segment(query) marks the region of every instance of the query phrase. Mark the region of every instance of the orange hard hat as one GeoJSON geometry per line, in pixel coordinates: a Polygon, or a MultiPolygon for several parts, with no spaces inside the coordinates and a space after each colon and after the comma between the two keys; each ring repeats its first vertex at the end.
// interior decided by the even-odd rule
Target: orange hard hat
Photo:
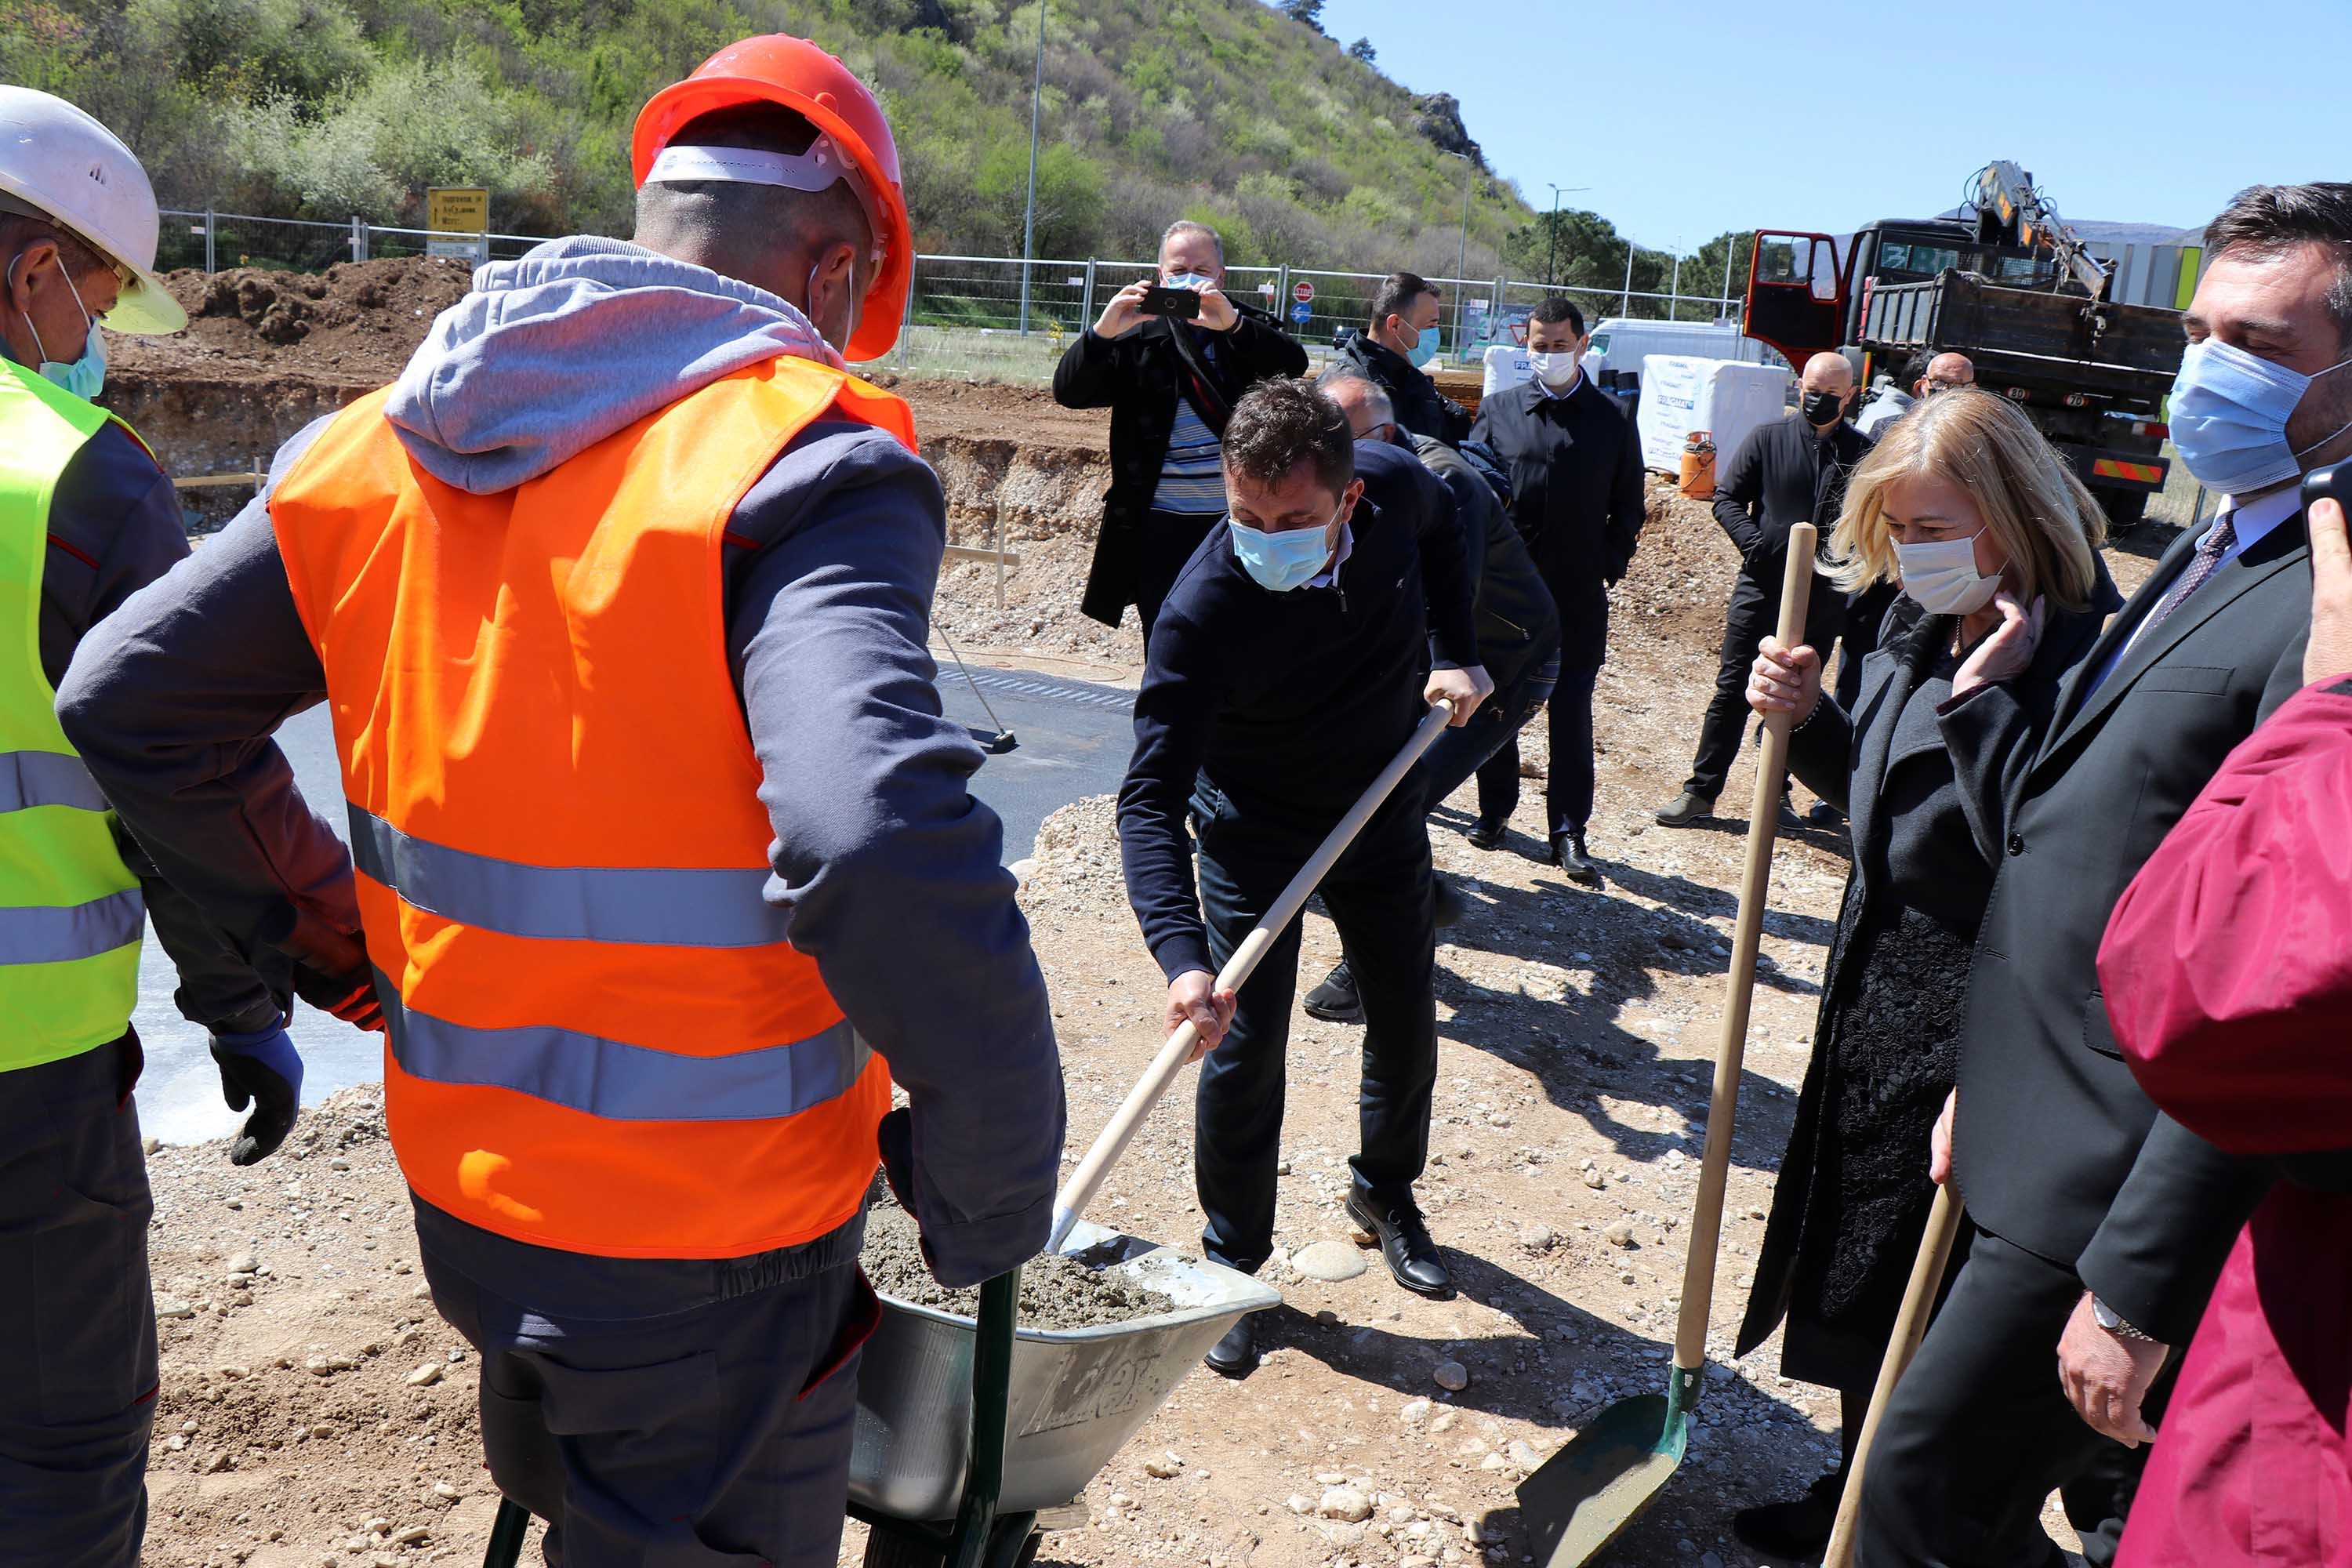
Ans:
{"type": "Polygon", "coordinates": [[[802,115],[836,143],[855,168],[881,255],[866,291],[860,321],[844,354],[850,361],[867,361],[883,357],[897,342],[912,280],[913,242],[894,137],[875,96],[843,62],[810,40],[777,34],[748,37],[718,51],[686,79],[656,93],[639,112],[631,140],[634,179],[642,187],[656,158],[688,122],[713,111],[751,103],[774,103],[802,115]]]}

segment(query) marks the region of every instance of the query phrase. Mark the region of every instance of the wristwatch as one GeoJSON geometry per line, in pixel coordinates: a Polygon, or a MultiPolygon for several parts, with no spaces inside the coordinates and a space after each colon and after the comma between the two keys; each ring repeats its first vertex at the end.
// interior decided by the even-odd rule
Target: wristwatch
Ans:
{"type": "Polygon", "coordinates": [[[2119,1338],[2150,1343],[2157,1342],[2154,1337],[2126,1321],[2108,1307],[2103,1300],[2093,1295],[2091,1301],[2094,1319],[2099,1328],[2119,1338]]]}

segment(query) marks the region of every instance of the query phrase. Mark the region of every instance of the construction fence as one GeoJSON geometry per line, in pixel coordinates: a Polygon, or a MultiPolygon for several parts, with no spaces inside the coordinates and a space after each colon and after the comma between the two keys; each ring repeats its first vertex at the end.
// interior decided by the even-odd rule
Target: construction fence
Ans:
{"type": "MultiPolygon", "coordinates": [[[[1051,341],[1076,333],[1093,321],[1118,289],[1155,274],[1152,261],[925,255],[917,257],[901,353],[976,333],[1051,341]]],[[[520,257],[545,237],[448,233],[372,224],[355,216],[343,224],[166,208],[158,259],[159,269],[250,267],[317,272],[339,262],[434,254],[481,263],[520,257]]],[[[1627,287],[1560,286],[1508,279],[1431,278],[1443,295],[1442,347],[1451,358],[1470,359],[1488,343],[1509,341],[1528,310],[1550,292],[1573,298],[1591,321],[1616,317],[1737,324],[1742,303],[1725,289],[1707,295],[1633,290],[1627,287]]],[[[1328,345],[1340,330],[1365,326],[1384,273],[1260,266],[1230,268],[1225,291],[1276,314],[1304,342],[1328,345]]],[[[1007,353],[1026,359],[1035,345],[1004,345],[1007,353]]]]}

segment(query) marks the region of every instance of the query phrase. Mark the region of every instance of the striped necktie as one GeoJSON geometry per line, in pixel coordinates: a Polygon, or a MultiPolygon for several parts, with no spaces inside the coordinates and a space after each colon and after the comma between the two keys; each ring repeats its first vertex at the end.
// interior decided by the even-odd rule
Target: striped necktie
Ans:
{"type": "Polygon", "coordinates": [[[2215,573],[2235,544],[2233,512],[2219,519],[2206,539],[2197,547],[2193,558],[2179,579],[2146,621],[2141,635],[2155,629],[2215,573]]]}

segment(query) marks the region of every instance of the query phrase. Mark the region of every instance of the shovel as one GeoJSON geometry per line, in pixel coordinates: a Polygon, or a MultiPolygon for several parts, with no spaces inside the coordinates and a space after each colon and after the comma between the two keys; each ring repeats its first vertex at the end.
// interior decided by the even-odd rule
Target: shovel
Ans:
{"type": "MultiPolygon", "coordinates": [[[[1279,934],[1296,918],[1317,886],[1413,765],[1452,721],[1452,703],[1440,699],[1407,742],[1301,867],[1258,924],[1237,947],[1215,979],[1216,991],[1239,991],[1279,934]]],[[[1192,1056],[1200,1038],[1195,1026],[1187,1020],[1173,1032],[1097,1137],[1057,1197],[1045,1251],[1056,1254],[1141,1124],[1192,1056]]]]}
{"type": "MultiPolygon", "coordinates": [[[[1516,1489],[1536,1562],[1552,1568],[1572,1568],[1593,1561],[1652,1501],[1681,1463],[1687,1444],[1689,1422],[1702,1391],[1706,1344],[1738,1093],[1792,716],[1780,711],[1767,716],[1747,840],[1735,933],[1696,1199],[1691,1226],[1667,1393],[1618,1401],[1516,1489]]],[[[1777,637],[1785,647],[1802,642],[1817,533],[1811,523],[1798,523],[1790,531],[1777,637]]]]}
{"type": "Polygon", "coordinates": [[[1847,1473],[1822,1568],[1851,1568],[1856,1542],[1864,1466],[1885,1407],[1921,1341],[1958,1233],[1962,1210],[1948,1181],[1937,1192],[1847,1473]]]}

